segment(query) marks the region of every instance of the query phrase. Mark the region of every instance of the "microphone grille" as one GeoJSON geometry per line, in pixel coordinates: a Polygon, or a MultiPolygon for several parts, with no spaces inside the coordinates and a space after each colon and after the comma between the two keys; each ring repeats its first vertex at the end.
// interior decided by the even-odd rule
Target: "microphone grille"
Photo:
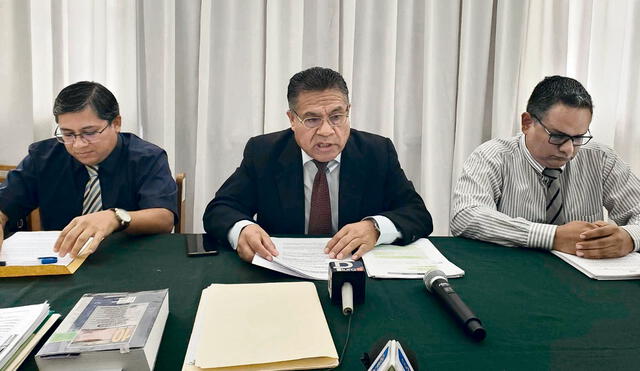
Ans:
{"type": "Polygon", "coordinates": [[[446,276],[443,271],[434,268],[427,271],[424,276],[423,280],[428,290],[431,291],[431,286],[434,279],[434,278],[439,277],[445,279],[443,280],[447,280],[446,276]]]}

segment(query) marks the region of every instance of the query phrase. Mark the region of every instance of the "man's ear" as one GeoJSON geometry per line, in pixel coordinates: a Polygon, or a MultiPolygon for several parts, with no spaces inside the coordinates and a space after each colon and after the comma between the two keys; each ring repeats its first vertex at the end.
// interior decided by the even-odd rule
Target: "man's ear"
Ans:
{"type": "Polygon", "coordinates": [[[292,111],[290,110],[286,111],[286,113],[289,120],[292,129],[295,123],[295,117],[292,111]]]}
{"type": "Polygon", "coordinates": [[[533,123],[533,118],[529,112],[523,112],[521,116],[521,129],[523,133],[525,133],[533,126],[534,122],[533,123]]]}
{"type": "Polygon", "coordinates": [[[112,120],[112,125],[115,130],[119,133],[121,129],[121,116],[119,115],[112,120]]]}

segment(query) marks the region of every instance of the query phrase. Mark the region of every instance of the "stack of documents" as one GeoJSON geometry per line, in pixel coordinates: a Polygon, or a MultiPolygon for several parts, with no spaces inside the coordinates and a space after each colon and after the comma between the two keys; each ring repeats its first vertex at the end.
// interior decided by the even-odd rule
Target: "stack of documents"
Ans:
{"type": "Polygon", "coordinates": [[[302,278],[318,280],[328,280],[328,270],[329,262],[338,260],[329,258],[328,254],[324,254],[324,249],[330,238],[274,238],[271,239],[279,253],[271,262],[262,258],[256,254],[252,262],[253,264],[293,276],[302,278]]]}
{"type": "Polygon", "coordinates": [[[389,245],[379,245],[364,255],[363,258],[368,276],[378,278],[390,278],[421,279],[427,271],[435,268],[440,270],[447,275],[448,278],[464,277],[464,271],[444,257],[432,243],[425,237],[405,246],[389,245]]]}
{"type": "Polygon", "coordinates": [[[16,370],[28,355],[38,342],[53,325],[60,316],[50,312],[49,304],[45,302],[42,304],[0,309],[0,370],[16,370]]]}
{"type": "MultiPolygon", "coordinates": [[[[369,277],[384,278],[421,279],[428,270],[435,268],[441,270],[450,278],[464,277],[464,271],[444,257],[428,239],[424,238],[406,246],[390,245],[379,245],[364,255],[363,260],[369,277]]],[[[330,262],[339,260],[329,258],[324,249],[330,238],[271,238],[279,253],[271,262],[255,254],[253,264],[293,276],[302,278],[318,280],[328,280],[328,266],[330,262]]]]}
{"type": "MultiPolygon", "coordinates": [[[[36,276],[43,275],[54,275],[73,274],[80,266],[84,262],[85,258],[81,257],[74,259],[68,255],[64,257],[59,257],[54,253],[53,248],[61,231],[44,231],[42,232],[18,232],[13,235],[4,241],[0,253],[0,277],[36,276]]],[[[85,246],[92,240],[90,239],[85,246]]]]}
{"type": "Polygon", "coordinates": [[[204,369],[227,370],[278,370],[324,368],[338,366],[338,357],[314,284],[309,282],[290,282],[286,283],[243,284],[214,284],[203,290],[184,362],[183,371],[196,371],[204,369]]]}
{"type": "Polygon", "coordinates": [[[619,280],[640,279],[640,254],[633,252],[621,258],[601,259],[589,259],[553,250],[552,253],[577,269],[592,279],[601,280],[619,280]]]}

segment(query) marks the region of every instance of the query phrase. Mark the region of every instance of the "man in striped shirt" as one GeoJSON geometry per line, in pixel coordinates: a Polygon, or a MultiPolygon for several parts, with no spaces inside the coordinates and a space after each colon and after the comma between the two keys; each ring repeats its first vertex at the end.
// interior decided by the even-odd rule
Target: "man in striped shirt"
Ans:
{"type": "Polygon", "coordinates": [[[593,111],[591,96],[577,80],[561,76],[546,77],[537,85],[528,101],[527,110],[521,116],[522,133],[512,138],[491,140],[478,147],[466,161],[454,191],[450,228],[454,235],[483,240],[509,246],[520,246],[560,251],[587,258],[606,258],[623,256],[640,248],[640,182],[631,170],[611,148],[592,141],[589,129],[593,111]],[[612,222],[604,222],[603,207],[607,209],[612,222]]]}

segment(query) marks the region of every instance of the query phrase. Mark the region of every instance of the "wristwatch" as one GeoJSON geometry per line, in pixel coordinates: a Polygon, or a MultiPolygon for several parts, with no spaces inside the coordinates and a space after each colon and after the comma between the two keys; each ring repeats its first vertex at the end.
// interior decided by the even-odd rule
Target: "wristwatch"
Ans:
{"type": "Polygon", "coordinates": [[[115,216],[120,226],[116,229],[116,233],[117,231],[121,231],[127,228],[129,225],[131,221],[131,216],[126,210],[118,208],[112,208],[109,210],[112,210],[115,214],[115,216]]]}

